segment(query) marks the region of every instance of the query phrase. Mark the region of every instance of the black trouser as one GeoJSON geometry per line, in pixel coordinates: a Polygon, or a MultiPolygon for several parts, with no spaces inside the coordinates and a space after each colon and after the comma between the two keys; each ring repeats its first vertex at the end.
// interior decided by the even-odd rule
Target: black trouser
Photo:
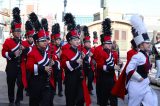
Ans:
{"type": "Polygon", "coordinates": [[[55,70],[54,73],[55,83],[55,85],[56,87],[58,82],[58,93],[61,93],[62,91],[62,70],[55,70]]]}
{"type": "Polygon", "coordinates": [[[90,69],[85,69],[85,76],[88,82],[87,85],[88,85],[88,89],[89,91],[93,90],[93,85],[92,85],[94,78],[94,72],[90,69]]]}
{"type": "Polygon", "coordinates": [[[49,87],[44,89],[39,93],[41,94],[37,95],[31,96],[29,98],[29,106],[50,106],[50,88],[49,87]]]}
{"type": "Polygon", "coordinates": [[[98,99],[99,97],[98,101],[99,99],[99,105],[102,106],[107,106],[109,100],[111,106],[117,106],[118,104],[117,97],[113,96],[111,93],[112,87],[113,87],[115,82],[114,81],[114,75],[103,71],[101,72],[100,73],[97,79],[96,87],[98,91],[97,94],[98,99]]]}
{"type": "Polygon", "coordinates": [[[51,91],[50,93],[51,89],[49,83],[47,86],[45,83],[46,80],[44,80],[45,76],[31,76],[30,80],[29,81],[29,93],[30,91],[29,100],[29,106],[50,106],[50,102],[51,96],[50,97],[51,91]]]}
{"type": "Polygon", "coordinates": [[[52,85],[49,86],[51,86],[50,95],[50,106],[54,106],[53,99],[54,101],[54,97],[56,93],[55,87],[54,89],[52,86],[52,85]]]}
{"type": "Polygon", "coordinates": [[[18,87],[16,97],[16,102],[21,102],[19,101],[23,100],[23,90],[22,77],[20,68],[14,66],[16,68],[13,68],[13,64],[12,66],[11,64],[12,67],[10,67],[10,65],[9,64],[6,69],[7,81],[8,90],[8,94],[9,102],[12,103],[13,103],[15,99],[14,98],[15,82],[17,85],[17,89],[18,87]],[[11,68],[12,68],[12,70],[10,69],[11,68]]]}
{"type": "Polygon", "coordinates": [[[100,96],[99,98],[100,90],[101,90],[98,84],[98,87],[97,85],[97,81],[96,83],[96,92],[97,100],[97,104],[99,104],[99,102],[100,96]]]}
{"type": "MultiPolygon", "coordinates": [[[[29,71],[26,71],[26,75],[27,83],[29,82],[30,76],[31,76],[29,71]]],[[[29,91],[28,87],[24,89],[26,90],[26,91],[29,96],[29,91]]]]}
{"type": "Polygon", "coordinates": [[[82,79],[79,77],[81,77],[80,72],[80,70],[75,71],[74,69],[73,72],[66,73],[65,80],[65,90],[66,102],[66,106],[76,106],[74,105],[79,106],[84,106],[84,99],[82,85],[82,79]]]}

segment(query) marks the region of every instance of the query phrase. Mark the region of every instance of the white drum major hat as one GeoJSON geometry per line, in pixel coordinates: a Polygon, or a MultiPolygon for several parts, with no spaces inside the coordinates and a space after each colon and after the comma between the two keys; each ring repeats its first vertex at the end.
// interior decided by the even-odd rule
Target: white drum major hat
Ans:
{"type": "Polygon", "coordinates": [[[130,21],[132,26],[132,30],[133,38],[137,46],[142,43],[145,42],[150,42],[149,36],[148,35],[147,30],[143,21],[142,17],[139,15],[134,15],[132,16],[130,21]]]}

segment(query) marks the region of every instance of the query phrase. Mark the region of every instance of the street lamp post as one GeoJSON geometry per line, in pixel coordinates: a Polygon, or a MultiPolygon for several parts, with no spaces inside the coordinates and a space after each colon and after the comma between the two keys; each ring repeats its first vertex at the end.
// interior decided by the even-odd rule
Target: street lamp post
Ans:
{"type": "Polygon", "coordinates": [[[38,16],[39,6],[39,0],[37,0],[37,14],[38,16]]]}
{"type": "Polygon", "coordinates": [[[67,4],[67,0],[64,0],[64,11],[66,8],[67,4]]]}
{"type": "Polygon", "coordinates": [[[18,2],[18,6],[20,9],[21,3],[21,1],[23,0],[17,0],[18,2]]]}
{"type": "Polygon", "coordinates": [[[101,8],[103,8],[103,21],[106,17],[107,15],[108,17],[108,9],[107,4],[107,0],[101,0],[101,8]]]}
{"type": "MultiPolygon", "coordinates": [[[[64,0],[64,8],[63,15],[62,19],[63,17],[62,21],[65,21],[63,20],[66,13],[67,0],[64,0]]],[[[63,37],[65,37],[65,23],[64,26],[64,36],[63,37]]],[[[63,38],[63,39],[64,39],[65,38],[63,38]]]]}

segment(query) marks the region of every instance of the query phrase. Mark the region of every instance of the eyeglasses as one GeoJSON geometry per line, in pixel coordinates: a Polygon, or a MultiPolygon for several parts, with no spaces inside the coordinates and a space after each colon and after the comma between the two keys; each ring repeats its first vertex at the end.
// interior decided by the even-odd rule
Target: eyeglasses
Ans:
{"type": "Polygon", "coordinates": [[[41,40],[38,42],[46,42],[46,40],[41,40]]]}
{"type": "Polygon", "coordinates": [[[21,29],[15,29],[14,32],[18,32],[21,33],[22,32],[21,29]]]}

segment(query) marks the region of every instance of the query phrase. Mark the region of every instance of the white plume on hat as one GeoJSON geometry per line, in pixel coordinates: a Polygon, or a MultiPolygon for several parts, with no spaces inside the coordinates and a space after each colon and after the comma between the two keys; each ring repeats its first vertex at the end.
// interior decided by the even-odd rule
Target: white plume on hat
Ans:
{"type": "Polygon", "coordinates": [[[130,21],[132,26],[134,30],[131,31],[135,31],[133,35],[134,39],[135,42],[137,46],[143,42],[149,42],[150,41],[148,36],[146,27],[141,16],[139,15],[134,15],[132,16],[130,21]]]}
{"type": "Polygon", "coordinates": [[[143,21],[142,17],[139,15],[134,15],[132,16],[130,21],[135,30],[138,32],[138,35],[142,35],[143,33],[147,33],[147,30],[143,21]]]}

